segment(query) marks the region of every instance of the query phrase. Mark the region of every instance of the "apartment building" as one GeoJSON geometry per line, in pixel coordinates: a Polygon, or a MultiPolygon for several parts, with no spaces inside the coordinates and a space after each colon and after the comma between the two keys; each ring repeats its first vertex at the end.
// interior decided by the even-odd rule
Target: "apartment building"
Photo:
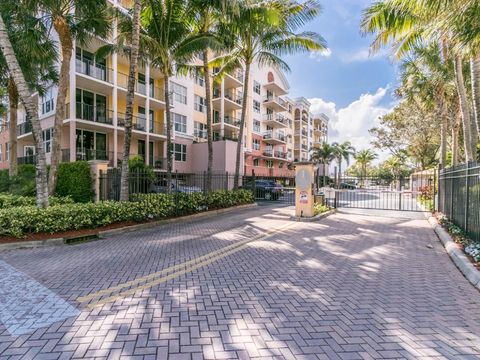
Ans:
{"type": "MultiPolygon", "coordinates": [[[[279,70],[252,64],[250,87],[246,92],[243,88],[244,75],[241,69],[225,75],[218,84],[214,85],[212,97],[214,151],[213,168],[215,172],[234,172],[243,96],[247,96],[247,112],[242,146],[241,167],[242,173],[262,176],[294,176],[292,162],[308,160],[310,150],[314,144],[314,135],[325,119],[315,123],[309,111],[310,105],[305,98],[288,99],[289,85],[283,73],[279,70]]],[[[67,95],[66,116],[62,130],[62,161],[86,160],[107,162],[110,167],[118,166],[123,155],[124,130],[128,73],[128,59],[120,54],[112,54],[104,59],[95,58],[95,53],[100,47],[113,41],[116,36],[116,28],[114,23],[111,36],[105,39],[95,38],[85,46],[74,45],[74,55],[71,61],[70,81],[67,95]]],[[[182,173],[206,171],[207,165],[205,80],[201,77],[177,77],[170,78],[169,85],[170,89],[174,170],[182,173]]],[[[140,156],[157,171],[164,171],[166,167],[166,133],[164,79],[160,71],[148,64],[140,64],[135,86],[132,137],[130,154],[140,156]]],[[[57,92],[56,86],[51,86],[43,97],[38,97],[39,110],[45,151],[49,163],[57,92]]],[[[35,153],[31,123],[21,108],[18,115],[17,138],[19,163],[34,162],[35,153]]],[[[127,0],[111,0],[112,5],[125,11],[134,2],[127,0]]],[[[0,151],[1,159],[6,159],[8,152],[6,144],[0,151]]],[[[326,135],[318,134],[317,142],[326,140],[326,135]]]]}

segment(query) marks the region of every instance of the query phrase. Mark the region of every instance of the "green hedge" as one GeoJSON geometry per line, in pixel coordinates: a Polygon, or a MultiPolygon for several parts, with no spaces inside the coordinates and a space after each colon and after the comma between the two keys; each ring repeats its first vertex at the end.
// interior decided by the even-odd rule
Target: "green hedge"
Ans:
{"type": "MultiPolygon", "coordinates": [[[[15,195],[8,193],[0,193],[0,209],[22,206],[36,206],[36,198],[31,196],[27,196],[15,195]]],[[[67,196],[68,197],[56,197],[54,196],[49,198],[49,205],[73,204],[74,202],[72,198],[67,196]]]]}
{"type": "Polygon", "coordinates": [[[255,202],[252,193],[244,190],[230,192],[224,191],[213,192],[207,195],[201,193],[187,194],[147,194],[134,196],[130,202],[124,202],[106,201],[97,203],[73,204],[61,204],[50,206],[45,209],[39,209],[33,206],[23,206],[0,209],[0,235],[20,237],[35,233],[54,233],[87,228],[94,228],[120,222],[140,222],[190,214],[210,209],[216,209],[255,202]]]}
{"type": "Polygon", "coordinates": [[[23,164],[18,166],[17,171],[17,175],[9,178],[8,170],[0,170],[0,193],[4,192],[8,192],[15,195],[26,196],[35,196],[36,191],[35,184],[35,166],[31,164],[23,164]]]}
{"type": "Polygon", "coordinates": [[[70,163],[60,163],[58,170],[58,178],[55,194],[62,197],[69,196],[73,199],[74,202],[82,203],[91,202],[93,198],[92,183],[92,178],[89,164],[83,160],[70,163]]]}

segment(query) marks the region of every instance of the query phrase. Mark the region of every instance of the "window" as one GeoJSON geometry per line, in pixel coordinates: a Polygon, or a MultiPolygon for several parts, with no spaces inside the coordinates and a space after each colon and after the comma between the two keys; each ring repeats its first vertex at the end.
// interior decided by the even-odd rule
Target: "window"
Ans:
{"type": "Polygon", "coordinates": [[[51,88],[47,90],[45,94],[42,98],[42,114],[46,114],[52,112],[54,109],[54,99],[53,92],[52,88],[51,88]]]}
{"type": "Polygon", "coordinates": [[[0,144],[0,162],[4,161],[3,160],[3,151],[2,153],[3,149],[2,151],[3,147],[3,144],[0,144]]]}
{"type": "Polygon", "coordinates": [[[254,150],[260,150],[260,140],[256,139],[253,139],[252,146],[254,150]]]}
{"type": "Polygon", "coordinates": [[[6,151],[6,161],[10,161],[10,143],[6,143],[5,145],[6,151]]]}
{"type": "Polygon", "coordinates": [[[194,136],[200,138],[206,139],[207,137],[207,129],[206,124],[199,122],[195,121],[197,122],[194,122],[194,136]]]}
{"type": "Polygon", "coordinates": [[[185,133],[187,132],[187,120],[186,116],[179,114],[175,113],[171,113],[173,120],[174,124],[174,128],[176,132],[185,133]]]}
{"type": "Polygon", "coordinates": [[[260,95],[261,93],[261,87],[260,83],[254,80],[253,87],[254,92],[260,95]]]}
{"type": "Polygon", "coordinates": [[[186,161],[186,145],[182,144],[174,144],[174,157],[175,161],[186,161]]]}
{"type": "Polygon", "coordinates": [[[254,159],[253,162],[253,166],[259,166],[259,159],[254,159]]]}
{"type": "Polygon", "coordinates": [[[51,152],[51,148],[53,133],[53,129],[51,128],[43,131],[43,136],[42,134],[43,139],[44,149],[46,153],[50,153],[51,152]]]}
{"type": "Polygon", "coordinates": [[[187,104],[187,88],[174,82],[171,82],[170,84],[173,94],[173,96],[174,100],[178,102],[183,104],[187,104]]]}
{"type": "Polygon", "coordinates": [[[261,127],[260,123],[261,124],[259,120],[254,120],[253,123],[253,131],[259,133],[261,132],[261,127]]]}
{"type": "Polygon", "coordinates": [[[256,113],[260,113],[260,102],[256,100],[253,100],[253,108],[256,113]]]}
{"type": "Polygon", "coordinates": [[[204,87],[205,85],[205,81],[204,77],[198,74],[196,74],[194,78],[195,84],[200,85],[198,86],[204,87]]]}
{"type": "Polygon", "coordinates": [[[265,164],[267,168],[273,168],[273,160],[265,160],[265,164]]]}
{"type": "Polygon", "coordinates": [[[206,102],[205,98],[201,97],[202,96],[195,95],[194,100],[194,109],[199,112],[205,113],[206,111],[206,102]]]}

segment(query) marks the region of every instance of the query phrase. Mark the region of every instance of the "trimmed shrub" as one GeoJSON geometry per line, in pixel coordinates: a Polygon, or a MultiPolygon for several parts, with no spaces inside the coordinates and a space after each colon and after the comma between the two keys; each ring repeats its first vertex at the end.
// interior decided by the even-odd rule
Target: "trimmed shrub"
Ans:
{"type": "Polygon", "coordinates": [[[86,161],[78,161],[77,162],[67,163],[60,163],[58,170],[58,177],[56,189],[56,195],[63,197],[70,196],[74,202],[83,203],[91,202],[93,198],[92,183],[92,175],[91,177],[90,167],[86,161]]]}
{"type": "MultiPolygon", "coordinates": [[[[27,196],[15,195],[8,193],[0,193],[0,208],[8,208],[22,206],[36,206],[36,197],[27,196]]],[[[71,197],[58,197],[54,196],[49,198],[49,205],[69,204],[73,204],[74,203],[71,197]]]]}
{"type": "Polygon", "coordinates": [[[54,233],[87,228],[94,228],[120,222],[142,222],[175,216],[191,214],[202,211],[208,208],[215,209],[254,202],[253,194],[245,189],[237,191],[217,191],[206,195],[202,193],[184,194],[141,194],[133,196],[130,202],[107,201],[96,203],[57,204],[44,209],[39,209],[34,206],[20,206],[0,209],[0,235],[20,237],[35,233],[54,233]]]}

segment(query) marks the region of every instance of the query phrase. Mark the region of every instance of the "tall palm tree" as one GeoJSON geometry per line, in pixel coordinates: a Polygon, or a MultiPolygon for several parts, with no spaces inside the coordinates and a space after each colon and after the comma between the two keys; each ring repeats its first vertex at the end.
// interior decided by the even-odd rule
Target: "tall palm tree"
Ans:
{"type": "MultiPolygon", "coordinates": [[[[454,61],[455,77],[462,117],[464,136],[464,148],[467,162],[473,160],[473,145],[476,141],[477,135],[472,130],[472,121],[463,73],[463,49],[465,45],[460,36],[463,24],[459,18],[459,14],[464,14],[467,10],[475,7],[476,0],[454,0],[450,1],[434,0],[417,1],[409,0],[383,0],[372,5],[366,9],[362,23],[362,32],[367,33],[375,33],[376,37],[372,45],[372,50],[376,51],[382,46],[392,44],[398,58],[412,50],[412,46],[420,40],[440,42],[442,47],[447,47],[454,50],[454,61]]],[[[471,16],[469,24],[478,30],[474,22],[475,16],[471,16]]],[[[474,31],[477,37],[479,31],[474,31]]],[[[444,56],[444,61],[448,60],[444,56]]]]}
{"type": "Polygon", "coordinates": [[[29,88],[21,67],[17,59],[14,48],[10,39],[9,32],[4,19],[5,14],[0,11],[0,49],[6,61],[10,73],[15,82],[21,99],[25,107],[27,114],[31,118],[37,156],[36,167],[36,175],[37,207],[48,207],[48,190],[47,175],[45,151],[43,146],[42,137],[42,131],[38,117],[38,106],[37,101],[33,96],[33,91],[29,88]]]}
{"type": "Polygon", "coordinates": [[[365,178],[367,175],[367,170],[368,166],[373,160],[377,158],[377,155],[374,153],[369,149],[365,149],[356,153],[354,157],[358,165],[360,165],[362,178],[365,178]]]}
{"type": "Polygon", "coordinates": [[[132,23],[131,38],[129,73],[127,85],[126,110],[125,114],[124,137],[124,144],[121,168],[120,201],[129,201],[129,160],[132,128],[133,108],[135,84],[138,68],[138,63],[140,43],[140,24],[141,0],[134,0],[132,23]]]}
{"type": "Polygon", "coordinates": [[[190,9],[187,0],[167,0],[163,1],[147,0],[146,5],[142,12],[142,30],[141,38],[145,51],[153,66],[157,67],[163,73],[166,110],[167,152],[167,180],[171,181],[173,164],[172,128],[170,106],[171,108],[171,95],[169,85],[170,78],[174,75],[177,69],[192,62],[196,54],[212,46],[212,38],[209,33],[195,33],[193,28],[194,14],[190,9]]]}
{"type": "Polygon", "coordinates": [[[349,141],[344,141],[346,142],[340,143],[336,142],[332,144],[333,149],[335,158],[338,164],[338,173],[337,186],[340,183],[342,174],[342,163],[344,159],[347,163],[347,167],[349,165],[350,157],[354,155],[355,153],[355,149],[349,141]]]}
{"type": "MultiPolygon", "coordinates": [[[[220,22],[225,21],[226,16],[229,16],[237,7],[236,1],[228,0],[191,0],[190,7],[196,16],[194,21],[195,33],[209,36],[218,37],[218,26],[220,22]]],[[[213,117],[212,94],[212,77],[210,69],[211,68],[209,56],[212,50],[222,50],[221,39],[217,39],[221,41],[216,44],[213,42],[211,43],[217,45],[211,48],[206,47],[202,52],[202,64],[206,98],[207,142],[208,155],[206,187],[207,191],[211,191],[212,187],[213,148],[213,136],[212,121],[213,117]]]]}
{"type": "Polygon", "coordinates": [[[257,61],[262,66],[272,66],[288,72],[290,67],[279,57],[288,54],[309,51],[318,51],[326,48],[325,42],[318,34],[311,32],[295,32],[306,23],[317,17],[320,11],[320,6],[316,0],[310,0],[300,3],[293,1],[286,2],[274,1],[246,0],[240,3],[238,12],[231,17],[229,22],[223,25],[225,33],[230,33],[230,51],[222,60],[225,68],[234,67],[244,67],[243,95],[239,134],[236,153],[234,188],[238,189],[239,183],[240,167],[245,124],[249,95],[252,90],[250,84],[250,73],[252,62],[257,61]]]}
{"type": "Polygon", "coordinates": [[[314,148],[311,156],[311,160],[316,163],[323,165],[323,186],[327,186],[327,168],[330,163],[335,159],[335,150],[333,146],[327,143],[323,143],[320,147],[314,148]]]}
{"type": "Polygon", "coordinates": [[[61,139],[63,122],[66,116],[66,98],[69,81],[71,59],[75,41],[80,45],[85,44],[94,36],[106,37],[109,30],[109,18],[107,14],[107,0],[38,0],[29,2],[32,9],[36,14],[41,14],[41,20],[51,25],[58,35],[58,39],[61,56],[60,72],[59,77],[55,116],[52,138],[51,161],[49,173],[49,193],[53,194],[56,188],[58,164],[61,158],[61,139]]]}

